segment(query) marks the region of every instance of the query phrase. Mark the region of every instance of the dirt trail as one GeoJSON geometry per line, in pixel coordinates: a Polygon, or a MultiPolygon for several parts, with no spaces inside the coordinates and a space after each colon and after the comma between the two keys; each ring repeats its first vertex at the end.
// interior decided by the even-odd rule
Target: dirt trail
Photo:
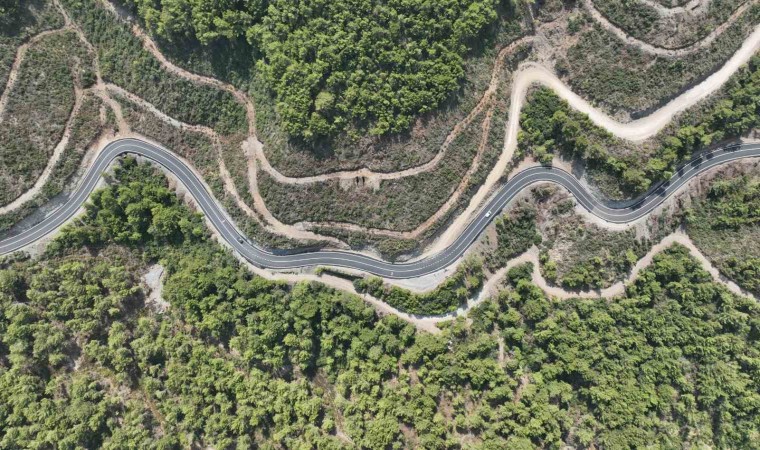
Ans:
{"type": "MultiPolygon", "coordinates": [[[[346,247],[341,241],[333,237],[325,236],[300,228],[298,225],[289,225],[285,224],[276,218],[267,207],[258,187],[257,174],[258,170],[255,159],[249,155],[247,168],[248,180],[251,194],[254,203],[254,207],[268,224],[268,229],[275,233],[281,234],[298,239],[302,239],[332,242],[342,248],[346,247]]],[[[246,149],[251,146],[245,146],[246,149]]]]}
{"type": "Polygon", "coordinates": [[[71,134],[71,130],[73,123],[77,116],[82,104],[84,95],[86,91],[81,90],[79,87],[75,86],[75,102],[68,119],[65,125],[63,134],[61,139],[55,147],[51,156],[45,168],[32,187],[11,202],[1,207],[0,208],[0,215],[5,214],[14,210],[34,198],[48,181],[54,169],[61,157],[68,144],[71,134]]]}
{"type": "MultiPolygon", "coordinates": [[[[586,113],[597,124],[622,138],[639,141],[652,136],[669,122],[675,114],[703,99],[724,83],[737,68],[751,57],[760,42],[760,25],[742,47],[721,69],[699,85],[689,90],[649,116],[629,123],[620,123],[598,110],[574,93],[549,70],[536,64],[524,64],[518,72],[512,88],[512,101],[503,154],[484,186],[476,195],[475,207],[492,188],[506,168],[514,150],[519,122],[519,114],[527,90],[533,83],[541,83],[553,89],[579,111],[586,113]]],[[[276,219],[268,210],[258,190],[255,171],[264,169],[280,183],[299,184],[358,177],[365,177],[376,182],[383,179],[391,179],[414,175],[430,169],[438,164],[443,155],[444,148],[429,162],[417,167],[394,173],[376,173],[366,170],[338,172],[310,177],[287,177],[276,170],[267,159],[260,143],[255,137],[253,132],[244,149],[249,158],[249,185],[254,198],[254,206],[275,229],[288,229],[286,225],[276,219]]],[[[198,82],[209,84],[233,93],[238,100],[247,106],[250,130],[255,130],[255,114],[253,105],[246,95],[232,86],[218,80],[192,73],[176,66],[165,57],[147,33],[127,17],[133,23],[132,30],[142,41],[146,49],[161,62],[164,67],[176,74],[198,82]]],[[[305,222],[297,224],[299,228],[326,226],[399,238],[415,238],[449,211],[461,194],[461,185],[435,214],[414,230],[406,232],[367,228],[351,224],[330,222],[318,224],[305,222]]],[[[473,111],[451,131],[443,147],[448,145],[490,101],[496,90],[504,58],[518,46],[530,41],[531,36],[514,42],[501,50],[493,67],[489,87],[473,111]]],[[[630,41],[622,30],[617,29],[620,38],[644,50],[658,54],[667,50],[657,48],[642,42],[630,41]]],[[[467,211],[454,223],[465,224],[474,210],[472,200],[467,211]]],[[[723,27],[730,25],[747,8],[749,3],[736,11],[723,27]]],[[[119,17],[126,18],[109,1],[104,0],[104,4],[119,17]]],[[[707,46],[713,38],[709,36],[699,46],[707,46]]],[[[606,21],[600,14],[598,19],[604,27],[606,21]]],[[[445,246],[448,240],[439,238],[440,245],[445,246]]],[[[595,9],[589,0],[585,0],[590,8],[595,9]]],[[[608,23],[611,30],[616,27],[608,23]]]]}
{"type": "Polygon", "coordinates": [[[147,272],[142,275],[140,279],[144,289],[148,294],[145,299],[146,304],[150,305],[159,312],[164,312],[169,309],[171,305],[165,300],[164,300],[162,295],[165,272],[164,267],[159,264],[154,264],[148,268],[147,272]]]}
{"type": "Polygon", "coordinates": [[[103,79],[98,57],[96,49],[87,38],[82,30],[70,17],[58,0],[53,0],[53,2],[63,17],[66,25],[75,31],[76,35],[88,50],[92,57],[92,61],[96,78],[95,85],[91,88],[100,99],[111,109],[115,116],[119,133],[129,133],[131,130],[122,113],[121,107],[108,93],[107,86],[103,79]]]}
{"type": "Polygon", "coordinates": [[[671,16],[685,14],[694,14],[708,8],[712,0],[692,0],[684,6],[669,7],[665,6],[658,2],[653,0],[637,0],[641,3],[654,9],[662,16],[671,16]]]}
{"type": "Polygon", "coordinates": [[[209,137],[213,140],[218,140],[219,136],[214,130],[208,127],[200,125],[193,125],[183,122],[164,113],[151,103],[132,93],[114,84],[106,83],[104,85],[106,92],[112,92],[146,110],[157,117],[162,121],[176,128],[198,133],[203,134],[209,137]]]}
{"type": "Polygon", "coordinates": [[[57,29],[44,31],[32,37],[18,48],[6,84],[5,88],[0,96],[0,125],[4,119],[4,114],[10,94],[18,78],[18,73],[27,51],[33,45],[48,36],[64,32],[69,30],[69,28],[66,24],[64,27],[57,29]]]}
{"type": "Polygon", "coordinates": [[[251,208],[241,197],[223,160],[220,155],[219,160],[219,167],[220,173],[225,189],[232,197],[238,207],[247,215],[252,218],[269,232],[276,234],[283,235],[295,239],[310,241],[327,241],[340,248],[346,248],[345,244],[341,241],[335,238],[327,236],[323,236],[309,231],[300,229],[296,227],[283,224],[275,219],[264,204],[261,210],[266,211],[262,220],[259,213],[251,208]]]}
{"type": "Polygon", "coordinates": [[[741,17],[749,8],[755,4],[759,0],[751,0],[745,3],[736,9],[726,21],[717,27],[700,41],[685,47],[672,49],[664,48],[652,45],[631,36],[608,20],[594,5],[592,0],[582,0],[584,6],[595,20],[606,30],[625,42],[630,45],[635,46],[648,53],[668,57],[677,57],[684,56],[704,48],[712,44],[715,40],[741,17]]]}
{"type": "Polygon", "coordinates": [[[747,63],[760,48],[760,27],[759,25],[738,50],[721,68],[699,84],[686,91],[659,109],[649,115],[633,121],[624,123],[617,121],[576,94],[553,73],[545,67],[532,63],[524,64],[515,75],[511,94],[509,118],[506,127],[504,148],[498,161],[484,183],[472,198],[466,210],[458,216],[441,236],[425,253],[428,254],[439,251],[447,246],[463,229],[477,211],[482,203],[496,186],[508,167],[516,149],[519,130],[519,118],[528,90],[532,85],[541,84],[551,89],[574,109],[587,115],[594,124],[623,139],[638,142],[654,136],[666,126],[678,114],[697,104],[722,87],[741,66],[747,63]]]}
{"type": "Polygon", "coordinates": [[[363,232],[368,232],[375,235],[390,237],[401,239],[413,239],[418,237],[424,233],[427,229],[439,220],[455,206],[467,187],[472,176],[477,170],[480,164],[488,139],[493,111],[493,109],[489,109],[486,114],[481,126],[481,137],[477,151],[470,166],[453,192],[442,206],[432,215],[414,229],[410,231],[398,231],[376,228],[371,228],[349,223],[339,222],[313,222],[305,221],[299,222],[294,225],[310,229],[324,227],[339,229],[346,231],[363,232]]]}
{"type": "Polygon", "coordinates": [[[141,40],[145,49],[160,62],[163,67],[168,71],[174,74],[201,84],[209,85],[228,92],[234,96],[246,109],[249,132],[250,135],[255,136],[256,130],[255,109],[252,103],[246,94],[233,86],[220,80],[191,72],[180,67],[171,62],[159,49],[155,42],[137,23],[130,15],[117,9],[109,0],[100,0],[104,7],[118,18],[130,24],[132,33],[141,40]]]}
{"type": "Polygon", "coordinates": [[[534,246],[523,254],[509,261],[506,266],[495,273],[488,279],[480,293],[476,297],[471,299],[454,313],[438,316],[418,316],[400,312],[391,306],[376,299],[365,297],[366,301],[374,306],[382,313],[392,313],[422,329],[431,332],[439,332],[436,324],[453,319],[458,316],[464,316],[474,307],[496,294],[502,284],[504,278],[511,268],[527,262],[533,263],[532,282],[549,295],[560,299],[583,298],[611,298],[625,294],[625,286],[635,281],[641,272],[652,263],[654,256],[675,244],[680,244],[687,248],[691,254],[713,278],[715,282],[722,284],[730,291],[735,294],[757,299],[754,295],[743,290],[733,282],[725,278],[683,231],[678,231],[668,236],[652,247],[648,253],[638,261],[626,279],[600,291],[568,291],[548,283],[540,273],[538,248],[534,246]]]}
{"type": "Polygon", "coordinates": [[[537,251],[530,257],[534,265],[532,281],[548,294],[561,299],[578,298],[609,298],[625,294],[625,286],[636,280],[641,271],[650,265],[655,255],[677,243],[687,248],[692,256],[708,271],[715,281],[722,284],[735,294],[755,298],[753,294],[744,291],[735,283],[722,276],[719,271],[696,246],[687,234],[680,230],[669,235],[652,247],[647,254],[636,263],[626,280],[618,282],[607,288],[597,291],[568,291],[554,285],[550,285],[541,274],[539,268],[537,251]]]}
{"type": "Polygon", "coordinates": [[[9,93],[16,81],[19,69],[28,48],[46,36],[70,30],[74,32],[92,55],[97,84],[83,91],[75,82],[75,103],[65,125],[63,136],[54,149],[53,153],[47,165],[32,187],[9,204],[0,207],[0,214],[6,214],[18,208],[38,195],[41,189],[47,182],[67,145],[70,138],[72,125],[81,107],[85,92],[93,92],[101,98],[107,104],[111,106],[114,111],[120,131],[128,131],[129,129],[124,120],[120,107],[114,107],[115,102],[108,96],[102,78],[95,50],[91,43],[87,40],[79,27],[73,22],[60,4],[58,0],[53,0],[54,4],[64,19],[64,27],[40,33],[19,48],[5,90],[0,101],[0,124],[8,99],[9,93]]]}

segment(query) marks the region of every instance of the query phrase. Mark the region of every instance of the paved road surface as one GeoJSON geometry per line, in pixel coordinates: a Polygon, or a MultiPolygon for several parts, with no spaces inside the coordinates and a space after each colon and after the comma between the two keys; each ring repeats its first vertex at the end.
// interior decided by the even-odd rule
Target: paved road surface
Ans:
{"type": "Polygon", "coordinates": [[[447,267],[459,258],[507,204],[518,194],[531,185],[542,182],[557,183],[570,191],[581,205],[597,216],[609,222],[624,223],[633,221],[649,213],[680,187],[701,172],[726,162],[749,157],[760,157],[760,144],[747,144],[725,147],[700,156],[681,167],[670,180],[657,186],[638,199],[613,206],[608,206],[591,195],[573,175],[554,167],[533,167],[520,172],[510,179],[493,195],[460,235],[451,245],[440,252],[423,259],[408,263],[392,263],[355,253],[343,251],[312,251],[300,253],[267,250],[257,246],[239,232],[232,221],[194,173],[175,155],[168,150],[137,139],[125,139],[110,143],[99,155],[85,175],[81,183],[65,204],[32,228],[0,242],[0,255],[18,250],[54,231],[78,211],[95,187],[102,174],[116,158],[125,154],[137,154],[162,165],[180,179],[221,236],[238,252],[256,266],[273,269],[285,269],[321,265],[357,269],[387,278],[413,278],[429,274],[447,267]]]}

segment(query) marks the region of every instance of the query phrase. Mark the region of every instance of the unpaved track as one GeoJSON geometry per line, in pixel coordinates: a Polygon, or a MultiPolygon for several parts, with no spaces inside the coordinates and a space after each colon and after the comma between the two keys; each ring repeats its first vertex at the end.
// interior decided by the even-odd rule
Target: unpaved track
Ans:
{"type": "Polygon", "coordinates": [[[693,14],[706,9],[712,1],[710,0],[692,0],[684,6],[667,7],[656,1],[652,0],[639,0],[637,1],[656,10],[658,14],[664,17],[685,14],[693,14]]]}
{"type": "MultiPolygon", "coordinates": [[[[613,133],[632,140],[643,139],[647,133],[653,134],[665,125],[676,112],[697,102],[708,94],[700,95],[700,87],[703,92],[708,92],[711,85],[713,90],[724,82],[728,75],[721,82],[721,75],[731,72],[731,67],[735,66],[734,71],[741,63],[742,56],[747,60],[757,48],[758,29],[743,45],[743,46],[722,69],[699,85],[686,92],[654,114],[643,119],[625,124],[616,122],[601,112],[594,109],[587,103],[573,93],[552,74],[544,68],[534,65],[526,65],[518,73],[512,91],[512,100],[510,118],[506,135],[504,155],[514,151],[514,145],[509,145],[513,140],[516,145],[516,132],[521,105],[524,100],[525,93],[530,85],[534,83],[543,83],[556,90],[576,108],[586,113],[599,125],[608,128],[613,128],[613,133]],[[648,128],[652,124],[656,125],[648,128]]],[[[146,37],[148,42],[147,47],[160,54],[153,43],[146,37]]],[[[190,73],[175,67],[179,74],[190,73]]],[[[171,67],[170,63],[163,58],[163,61],[171,67]]],[[[486,193],[491,189],[487,185],[480,189],[488,187],[486,193]]],[[[222,83],[215,80],[213,84],[222,83]]],[[[197,76],[202,79],[206,77],[197,76]]],[[[486,93],[485,98],[490,94],[486,93]]]]}
{"type": "MultiPolygon", "coordinates": [[[[75,102],[65,125],[63,134],[61,139],[54,149],[52,154],[45,168],[32,187],[11,202],[0,207],[0,215],[10,213],[35,197],[47,182],[64,151],[70,138],[72,125],[81,106],[85,91],[79,88],[75,79],[74,86],[75,102]]],[[[29,48],[47,36],[73,30],[79,35],[76,29],[72,26],[72,22],[57,0],[53,2],[61,14],[64,20],[64,26],[58,29],[45,31],[34,36],[18,48],[5,88],[0,96],[0,124],[2,123],[8,100],[17,80],[21,65],[29,48]]]]}
{"type": "MultiPolygon", "coordinates": [[[[719,88],[757,49],[760,42],[760,25],[742,47],[718,72],[647,117],[628,123],[619,123],[575,94],[549,70],[536,64],[524,64],[519,71],[512,88],[512,101],[505,139],[505,151],[487,180],[487,190],[480,189],[476,195],[480,203],[502,175],[514,151],[512,140],[516,142],[519,114],[528,88],[534,83],[543,84],[553,89],[579,111],[586,113],[596,124],[625,139],[640,141],[652,136],[669,122],[674,115],[695,104],[719,88]]],[[[452,130],[440,152],[429,162],[417,167],[394,173],[377,173],[366,169],[333,173],[309,177],[287,177],[275,169],[268,161],[259,141],[255,138],[255,112],[253,104],[247,96],[233,86],[215,79],[192,73],[173,64],[164,56],[150,36],[133,22],[132,32],[142,40],[145,48],[169,71],[195,81],[216,86],[234,94],[236,98],[246,106],[249,121],[250,137],[245,151],[249,158],[249,187],[254,198],[254,207],[273,227],[289,234],[289,226],[276,219],[268,209],[259,192],[255,171],[264,169],[279,182],[290,184],[303,184],[338,179],[361,177],[378,180],[399,178],[415,175],[435,167],[442,157],[446,147],[490,101],[496,90],[504,58],[518,46],[530,41],[531,37],[518,40],[501,50],[492,69],[491,83],[478,104],[472,112],[452,130]]],[[[296,224],[296,228],[330,227],[398,238],[415,238],[446,214],[459,198],[462,189],[456,189],[447,201],[435,214],[414,230],[407,232],[367,228],[355,224],[330,222],[317,224],[306,222],[296,224]]],[[[597,20],[620,38],[646,52],[657,54],[670,51],[635,40],[598,14],[597,20]]],[[[736,10],[729,20],[716,30],[715,37],[739,17],[749,5],[758,0],[752,0],[736,10]]],[[[715,39],[712,34],[690,48],[677,50],[688,53],[707,46],[715,39]]],[[[469,207],[454,223],[464,224],[471,216],[473,209],[469,207]]],[[[118,16],[122,17],[108,0],[103,0],[105,5],[118,16]]],[[[588,8],[595,11],[591,0],[584,0],[588,8]]],[[[446,239],[439,239],[439,245],[446,245],[446,239]]]]}
{"type": "Polygon", "coordinates": [[[106,91],[114,93],[118,96],[122,97],[132,103],[156,116],[160,120],[176,128],[206,135],[213,140],[219,140],[218,134],[212,129],[208,127],[200,125],[193,125],[183,122],[168,115],[163,112],[151,103],[132,93],[116,85],[109,83],[104,84],[106,91]]]}
{"type": "Polygon", "coordinates": [[[526,263],[532,263],[533,268],[531,281],[548,295],[563,300],[575,298],[611,298],[624,295],[626,286],[634,282],[642,271],[650,266],[656,255],[676,244],[683,245],[711,276],[715,282],[723,285],[734,294],[757,299],[754,295],[743,290],[735,283],[722,276],[719,271],[696,246],[687,234],[680,230],[667,236],[651,248],[648,253],[638,261],[624,281],[620,281],[605,289],[598,291],[569,291],[548,282],[542,275],[540,271],[538,248],[534,246],[524,253],[512,259],[502,268],[488,278],[481,291],[454,312],[442,315],[426,316],[405,313],[373,297],[356,292],[352,287],[342,283],[333,287],[348,290],[361,296],[383,314],[393,314],[423,330],[434,333],[440,332],[436,325],[468,314],[470,310],[498,293],[506,275],[513,267],[526,263]]]}
{"type": "Polygon", "coordinates": [[[413,230],[402,232],[398,231],[363,227],[358,225],[339,222],[301,222],[297,225],[310,229],[318,227],[330,227],[350,231],[366,232],[370,230],[372,234],[401,239],[414,239],[420,236],[435,223],[443,218],[457,203],[467,187],[472,176],[478,170],[488,140],[492,117],[493,109],[489,109],[486,114],[481,126],[481,137],[477,151],[470,166],[451,195],[441,207],[432,215],[413,230]]]}
{"type": "Polygon", "coordinates": [[[81,107],[85,91],[82,90],[75,86],[75,102],[64,129],[63,136],[56,146],[45,168],[32,187],[8,204],[0,207],[0,215],[13,211],[36,196],[48,181],[54,169],[61,157],[68,144],[71,134],[71,129],[81,107]]]}
{"type": "Polygon", "coordinates": [[[671,57],[677,57],[684,56],[705,48],[712,44],[716,39],[732,25],[751,7],[759,0],[750,0],[745,3],[736,9],[727,20],[698,42],[685,47],[669,49],[652,45],[631,36],[608,20],[594,5],[592,0],[582,0],[584,7],[588,10],[591,15],[603,28],[628,44],[635,46],[648,53],[660,56],[671,57]]]}
{"type": "Polygon", "coordinates": [[[722,87],[736,71],[749,61],[760,48],[760,26],[758,26],[733,56],[717,71],[697,85],[686,91],[649,115],[630,122],[621,122],[617,121],[576,94],[553,73],[544,67],[533,63],[524,64],[515,75],[511,93],[509,118],[506,127],[504,147],[500,158],[484,183],[470,201],[467,208],[426,252],[427,255],[446,247],[461,231],[471,219],[479,206],[499,182],[513,157],[516,149],[519,130],[519,116],[526,99],[526,94],[531,86],[539,84],[550,88],[573,108],[587,115],[594,124],[623,139],[638,142],[654,136],[660,131],[678,114],[697,104],[722,87]]]}
{"type": "Polygon", "coordinates": [[[528,260],[533,263],[532,282],[538,286],[548,294],[561,299],[580,298],[611,298],[625,294],[625,286],[634,281],[642,270],[649,266],[656,255],[675,244],[680,244],[687,248],[692,256],[696,259],[713,278],[715,282],[722,284],[734,294],[755,298],[753,294],[743,290],[735,283],[722,276],[719,271],[696,246],[687,234],[679,230],[667,236],[649,250],[633,267],[626,280],[617,282],[607,288],[596,291],[569,291],[555,285],[549,284],[539,271],[538,251],[534,246],[528,253],[528,260]]]}
{"type": "Polygon", "coordinates": [[[52,156],[43,172],[32,187],[9,204],[0,207],[0,214],[6,214],[17,209],[25,203],[33,199],[47,182],[67,145],[70,138],[72,125],[80,108],[85,92],[93,92],[101,98],[105,103],[111,107],[115,114],[119,131],[124,132],[129,131],[123,118],[120,107],[108,96],[102,79],[96,52],[92,45],[85,37],[82,31],[71,19],[58,0],[52,0],[64,20],[64,27],[43,32],[35,36],[26,43],[19,47],[6,87],[0,99],[0,124],[8,101],[8,97],[16,81],[21,64],[29,47],[45,37],[53,34],[72,30],[92,55],[96,76],[96,84],[86,90],[80,89],[75,80],[75,102],[64,129],[62,138],[55,148],[52,156]]]}
{"type": "Polygon", "coordinates": [[[44,31],[36,35],[20,46],[17,50],[6,84],[5,88],[0,96],[0,125],[4,119],[4,114],[10,94],[12,91],[18,77],[18,73],[27,51],[33,45],[48,36],[64,32],[70,29],[66,26],[58,29],[44,31]]]}

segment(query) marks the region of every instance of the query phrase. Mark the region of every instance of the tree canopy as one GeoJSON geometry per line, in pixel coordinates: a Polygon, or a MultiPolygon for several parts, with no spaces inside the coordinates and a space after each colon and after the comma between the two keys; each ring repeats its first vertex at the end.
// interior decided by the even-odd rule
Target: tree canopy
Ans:
{"type": "Polygon", "coordinates": [[[187,225],[167,234],[152,224],[169,210],[177,222],[196,223],[197,216],[165,194],[166,180],[130,160],[115,175],[121,183],[104,189],[83,218],[65,230],[44,258],[0,260],[0,448],[323,448],[480,448],[622,448],[656,446],[670,448],[751,448],[760,432],[760,308],[755,301],[734,295],[717,283],[682,246],[661,252],[620,298],[555,301],[530,282],[530,264],[513,267],[500,294],[473,309],[468,317],[446,323],[440,336],[418,331],[394,316],[380,317],[359,298],[315,283],[283,284],[251,275],[232,256],[187,225]],[[155,261],[165,266],[163,297],[171,307],[160,311],[147,303],[137,275],[155,261]]]}
{"type": "Polygon", "coordinates": [[[125,0],[126,4],[136,9],[140,16],[151,30],[164,37],[174,39],[178,37],[196,39],[204,45],[220,39],[227,39],[231,40],[245,37],[248,30],[252,25],[260,21],[266,10],[268,4],[267,0],[223,0],[219,1],[189,0],[125,0]]]}
{"type": "Polygon", "coordinates": [[[19,5],[19,0],[0,0],[0,24],[5,23],[11,19],[18,11],[19,5]]]}
{"type": "Polygon", "coordinates": [[[724,93],[712,102],[703,106],[703,110],[689,123],[685,123],[657,137],[661,144],[653,155],[642,160],[636,152],[617,157],[607,147],[615,144],[609,133],[594,125],[588,116],[571,109],[568,103],[546,88],[542,88],[533,93],[521,114],[521,132],[519,136],[520,147],[523,152],[532,154],[544,163],[549,163],[555,153],[560,153],[582,160],[588,167],[598,169],[614,176],[628,194],[636,194],[644,192],[656,182],[670,178],[678,164],[704,148],[731,138],[739,137],[756,127],[760,120],[760,56],[754,56],[747,65],[738,71],[727,84],[724,93]]]}
{"type": "Polygon", "coordinates": [[[128,0],[152,31],[167,39],[192,38],[204,44],[226,40],[247,39],[261,57],[257,65],[274,93],[284,129],[293,136],[309,140],[332,136],[344,131],[362,131],[377,135],[407,130],[417,115],[434,110],[458,87],[463,74],[464,57],[474,39],[497,18],[496,0],[309,0],[301,2],[286,0],[227,0],[219,2],[188,0],[128,0]]]}

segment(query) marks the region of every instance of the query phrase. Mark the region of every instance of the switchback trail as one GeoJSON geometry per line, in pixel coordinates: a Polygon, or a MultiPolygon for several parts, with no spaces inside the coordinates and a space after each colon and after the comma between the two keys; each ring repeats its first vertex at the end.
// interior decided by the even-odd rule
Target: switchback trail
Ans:
{"type": "Polygon", "coordinates": [[[129,154],[139,155],[163,166],[180,180],[221,237],[237,252],[256,266],[269,269],[292,269],[311,266],[331,266],[355,269],[390,279],[415,278],[439,271],[455,263],[508,203],[523,190],[537,183],[549,182],[559,184],[574,195],[579,204],[596,216],[613,223],[628,223],[645,216],[695,176],[709,169],[734,160],[760,156],[760,144],[738,144],[718,149],[702,154],[679,168],[671,179],[656,186],[640,198],[612,207],[597,199],[584,188],[575,177],[563,170],[549,166],[531,167],[516,174],[494,193],[450,246],[428,257],[409,263],[391,263],[361,254],[345,251],[320,251],[294,252],[264,249],[252,242],[239,231],[231,219],[203,183],[177,155],[160,146],[136,139],[124,139],[109,143],[97,157],[68,201],[37,225],[15,236],[0,241],[0,255],[22,249],[56,230],[78,211],[95,188],[103,173],[117,157],[129,154]]]}

